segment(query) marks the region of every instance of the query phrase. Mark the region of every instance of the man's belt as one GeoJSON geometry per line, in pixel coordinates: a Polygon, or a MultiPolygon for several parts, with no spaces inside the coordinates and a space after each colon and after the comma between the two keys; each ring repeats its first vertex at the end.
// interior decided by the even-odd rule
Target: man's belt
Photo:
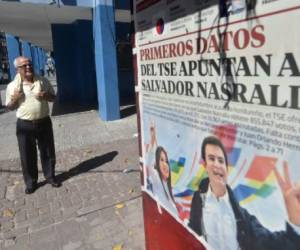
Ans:
{"type": "Polygon", "coordinates": [[[47,121],[49,118],[49,116],[47,116],[45,117],[40,119],[30,120],[23,119],[19,118],[17,119],[23,122],[35,124],[41,123],[47,121]]]}

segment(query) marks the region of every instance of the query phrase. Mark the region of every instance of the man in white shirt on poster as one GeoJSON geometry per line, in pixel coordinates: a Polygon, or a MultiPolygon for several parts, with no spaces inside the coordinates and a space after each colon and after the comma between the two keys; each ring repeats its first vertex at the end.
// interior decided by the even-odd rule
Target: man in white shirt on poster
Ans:
{"type": "Polygon", "coordinates": [[[189,226],[199,235],[204,236],[210,246],[215,250],[280,250],[284,249],[293,250],[299,250],[300,244],[300,187],[292,184],[289,176],[287,163],[284,166],[284,179],[275,168],[275,174],[282,192],[287,210],[289,220],[286,224],[286,231],[271,232],[260,223],[255,216],[248,213],[246,209],[242,208],[238,203],[234,196],[233,192],[227,184],[227,171],[228,163],[225,149],[221,141],[213,135],[204,139],[202,146],[202,158],[209,178],[202,180],[199,186],[199,190],[194,193],[191,208],[189,226]]]}

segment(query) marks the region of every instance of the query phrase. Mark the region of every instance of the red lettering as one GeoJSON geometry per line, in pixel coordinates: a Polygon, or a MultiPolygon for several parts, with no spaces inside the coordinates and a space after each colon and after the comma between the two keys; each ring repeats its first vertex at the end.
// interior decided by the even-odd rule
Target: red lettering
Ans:
{"type": "Polygon", "coordinates": [[[207,47],[207,40],[205,38],[201,37],[200,36],[197,40],[197,54],[202,54],[206,51],[207,47]]]}
{"type": "Polygon", "coordinates": [[[245,49],[248,45],[250,40],[250,36],[248,30],[244,29],[239,29],[234,35],[234,44],[237,49],[245,49]],[[243,35],[240,35],[241,34],[243,35]]]}
{"type": "Polygon", "coordinates": [[[171,43],[169,46],[169,53],[170,57],[176,57],[176,44],[175,43],[171,43]]]}
{"type": "Polygon", "coordinates": [[[151,58],[153,59],[161,58],[162,57],[160,47],[155,47],[152,49],[151,47],[151,51],[154,50],[154,57],[151,58]]]}
{"type": "Polygon", "coordinates": [[[210,38],[210,40],[207,52],[209,53],[212,51],[209,49],[211,49],[215,50],[211,52],[215,52],[219,52],[219,48],[217,40],[215,35],[212,35],[210,38]]]}
{"type": "Polygon", "coordinates": [[[144,57],[144,50],[141,50],[140,53],[140,60],[143,61],[144,57]]]}
{"type": "Polygon", "coordinates": [[[149,49],[145,49],[144,52],[145,50],[145,60],[150,60],[149,51],[150,53],[149,49]]]}
{"type": "Polygon", "coordinates": [[[162,46],[163,50],[163,58],[168,58],[168,47],[170,46],[166,45],[164,45],[162,46]]]}
{"type": "Polygon", "coordinates": [[[149,51],[149,55],[148,60],[150,60],[154,58],[154,55],[153,48],[150,48],[149,51]]]}
{"type": "Polygon", "coordinates": [[[179,56],[183,56],[185,53],[185,44],[183,42],[179,42],[177,45],[177,55],[179,56]]]}
{"type": "Polygon", "coordinates": [[[251,46],[255,48],[258,48],[263,46],[265,42],[265,37],[263,33],[258,31],[257,29],[261,29],[259,30],[264,31],[264,26],[262,25],[258,25],[254,27],[251,32],[251,35],[254,40],[258,42],[258,43],[253,42],[255,41],[251,41],[251,46]]]}
{"type": "Polygon", "coordinates": [[[187,40],[186,43],[186,55],[192,55],[193,53],[193,47],[192,40],[187,40]]]}
{"type": "Polygon", "coordinates": [[[229,39],[232,38],[232,34],[233,35],[232,31],[228,31],[230,32],[225,32],[224,37],[223,47],[224,51],[228,51],[229,49],[229,39]]]}

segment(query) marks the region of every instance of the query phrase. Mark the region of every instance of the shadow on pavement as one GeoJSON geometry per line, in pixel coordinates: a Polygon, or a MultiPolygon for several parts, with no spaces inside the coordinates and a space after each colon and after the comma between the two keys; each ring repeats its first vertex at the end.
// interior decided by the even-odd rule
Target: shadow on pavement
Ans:
{"type": "MultiPolygon", "coordinates": [[[[136,169],[121,169],[115,170],[117,169],[105,170],[100,170],[90,171],[108,162],[113,160],[114,158],[118,153],[117,151],[113,151],[100,156],[98,156],[85,161],[81,163],[67,171],[63,172],[64,171],[54,171],[59,174],[56,175],[57,180],[63,182],[77,175],[88,172],[99,173],[123,173],[140,172],[140,170],[136,169]]],[[[0,166],[0,173],[21,174],[22,174],[22,171],[20,170],[2,169],[0,166]]],[[[38,184],[39,187],[45,185],[47,181],[43,181],[38,184]]],[[[38,173],[42,175],[43,172],[39,170],[38,173]]]]}
{"type": "Polygon", "coordinates": [[[82,162],[76,166],[70,169],[69,171],[65,172],[62,173],[56,176],[57,180],[63,182],[67,180],[68,179],[80,174],[85,173],[98,167],[99,167],[104,164],[111,161],[117,156],[118,152],[117,151],[113,151],[111,152],[110,152],[100,156],[97,156],[88,160],[82,162]]]}
{"type": "Polygon", "coordinates": [[[120,118],[122,119],[130,116],[135,114],[136,112],[136,103],[135,96],[129,95],[130,96],[126,96],[120,97],[120,118]]]}
{"type": "MultiPolygon", "coordinates": [[[[81,162],[81,163],[65,172],[56,175],[56,179],[60,182],[62,182],[62,183],[71,178],[78,175],[89,172],[89,171],[101,166],[102,165],[113,160],[117,155],[119,151],[113,151],[100,156],[97,156],[88,160],[81,162]]],[[[45,185],[47,181],[43,181],[38,184],[38,187],[41,187],[45,185]]]]}
{"type": "Polygon", "coordinates": [[[136,113],[136,106],[134,105],[130,105],[132,106],[121,107],[120,114],[121,119],[124,118],[125,118],[132,115],[136,113]]]}
{"type": "Polygon", "coordinates": [[[77,104],[59,104],[58,102],[54,102],[52,110],[52,116],[58,116],[73,113],[88,111],[93,110],[97,110],[98,108],[97,104],[93,105],[84,106],[77,104]]]}

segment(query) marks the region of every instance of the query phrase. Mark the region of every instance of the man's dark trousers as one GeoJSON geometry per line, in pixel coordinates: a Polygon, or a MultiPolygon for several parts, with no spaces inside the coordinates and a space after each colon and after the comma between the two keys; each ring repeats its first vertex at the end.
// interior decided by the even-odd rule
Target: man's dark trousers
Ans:
{"type": "Polygon", "coordinates": [[[37,183],[38,178],[37,155],[37,145],[39,147],[42,169],[45,177],[48,181],[54,179],[55,164],[56,162],[54,142],[52,123],[50,117],[48,117],[41,119],[32,121],[19,119],[17,120],[17,124],[16,131],[18,142],[21,161],[23,175],[25,184],[27,188],[33,188],[37,183]]]}

